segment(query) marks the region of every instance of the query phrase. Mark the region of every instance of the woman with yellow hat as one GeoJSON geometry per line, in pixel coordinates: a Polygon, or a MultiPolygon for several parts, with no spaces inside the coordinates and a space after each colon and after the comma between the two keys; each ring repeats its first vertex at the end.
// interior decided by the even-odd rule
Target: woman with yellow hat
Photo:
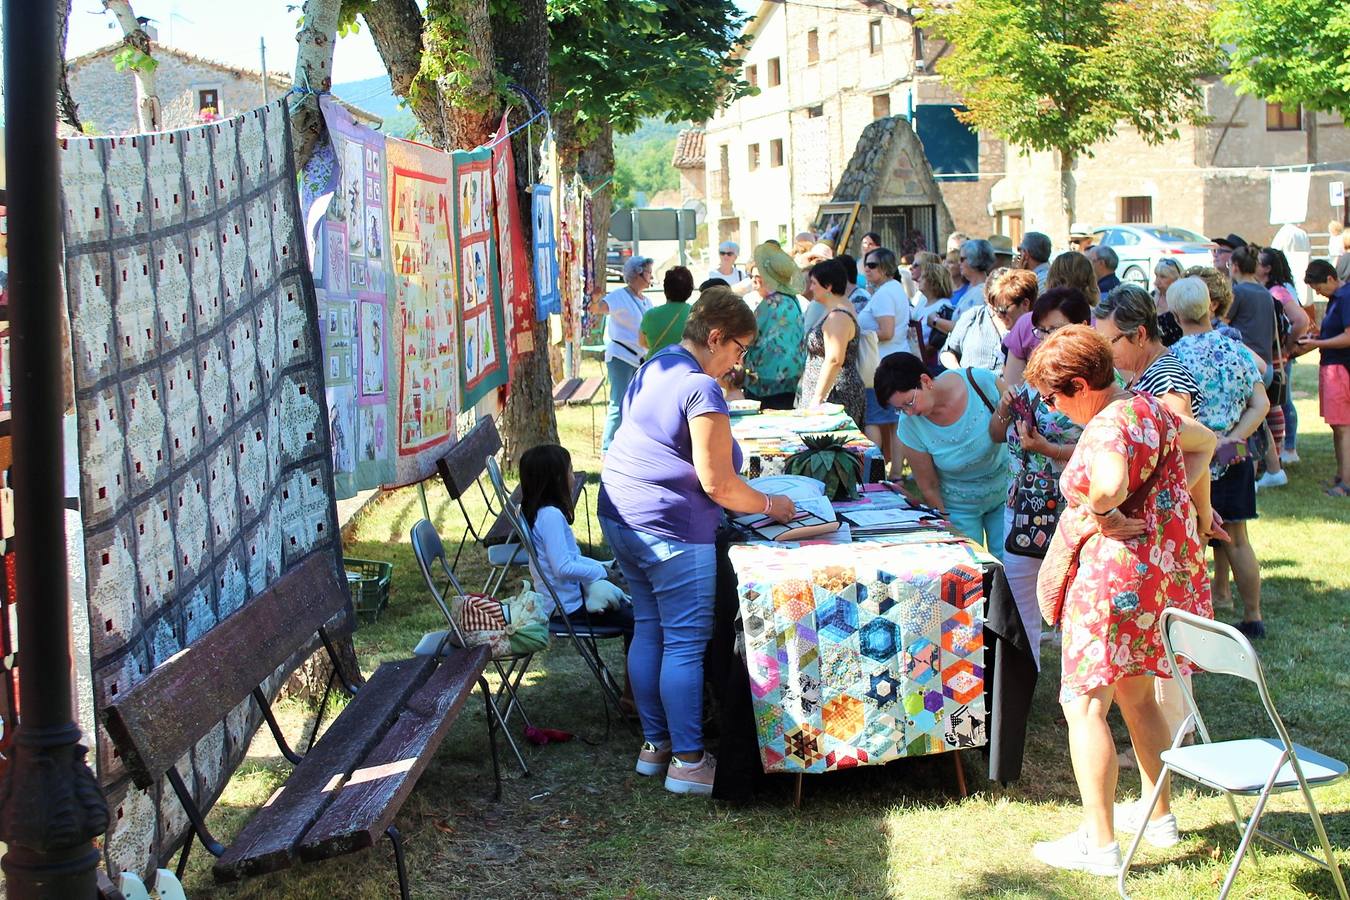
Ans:
{"type": "Polygon", "coordinates": [[[764,298],[754,309],[759,339],[748,350],[744,362],[748,375],[746,394],[769,409],[792,409],[805,363],[803,347],[804,327],[802,312],[797,296],[802,290],[802,273],[792,258],[775,243],[765,242],[754,250],[754,259],[764,298]]]}

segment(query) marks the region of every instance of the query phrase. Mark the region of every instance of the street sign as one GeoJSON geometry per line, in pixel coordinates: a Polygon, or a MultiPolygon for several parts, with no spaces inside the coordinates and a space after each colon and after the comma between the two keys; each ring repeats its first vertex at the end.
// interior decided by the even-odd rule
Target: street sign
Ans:
{"type": "Polygon", "coordinates": [[[615,209],[611,215],[610,234],[621,241],[633,241],[634,218],[640,240],[672,241],[693,238],[696,230],[696,214],[694,209],[658,208],[615,209]]]}
{"type": "Polygon", "coordinates": [[[1339,181],[1329,183],[1330,205],[1334,207],[1340,207],[1345,205],[1345,198],[1344,183],[1339,181]]]}

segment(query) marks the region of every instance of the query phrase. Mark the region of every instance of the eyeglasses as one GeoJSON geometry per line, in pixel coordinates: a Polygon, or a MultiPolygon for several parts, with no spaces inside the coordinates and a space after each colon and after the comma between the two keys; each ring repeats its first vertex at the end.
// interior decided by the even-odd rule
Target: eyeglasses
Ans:
{"type": "Polygon", "coordinates": [[[1033,332],[1038,336],[1042,338],[1048,337],[1051,334],[1065,326],[1062,325],[1058,325],[1052,328],[1047,328],[1040,326],[1033,327],[1033,332]]]}
{"type": "Polygon", "coordinates": [[[729,338],[729,340],[737,346],[739,351],[737,358],[738,362],[743,361],[748,351],[748,347],[738,340],[734,338],[729,338]]]}
{"type": "Polygon", "coordinates": [[[919,392],[918,388],[913,390],[913,394],[909,401],[902,403],[896,405],[896,408],[903,411],[912,411],[915,406],[919,392]]]}
{"type": "Polygon", "coordinates": [[[1001,316],[1006,315],[1011,310],[1015,308],[1018,304],[1009,304],[1002,307],[991,307],[995,313],[1001,316]]]}
{"type": "Polygon", "coordinates": [[[1110,339],[1109,344],[1114,345],[1124,339],[1128,339],[1132,336],[1128,333],[1123,332],[1110,339]]]}
{"type": "Polygon", "coordinates": [[[720,251],[719,254],[721,256],[736,256],[736,253],[732,251],[720,251]]]}
{"type": "Polygon", "coordinates": [[[1042,395],[1042,399],[1046,404],[1049,407],[1053,409],[1057,408],[1056,403],[1057,399],[1061,392],[1054,391],[1056,392],[1050,392],[1042,395]]]}

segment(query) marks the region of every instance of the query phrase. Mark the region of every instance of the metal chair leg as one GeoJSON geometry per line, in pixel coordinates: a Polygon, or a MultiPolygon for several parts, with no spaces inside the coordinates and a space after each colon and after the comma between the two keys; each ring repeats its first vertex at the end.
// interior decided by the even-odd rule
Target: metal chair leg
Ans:
{"type": "MultiPolygon", "coordinates": [[[[1125,887],[1126,879],[1133,859],[1141,843],[1146,825],[1150,819],[1164,788],[1168,783],[1169,768],[1165,762],[1146,807],[1142,812],[1141,826],[1136,833],[1122,861],[1118,875],[1118,891],[1123,900],[1130,900],[1125,887]]],[[[1231,794],[1229,798],[1231,804],[1231,794]]]]}
{"type": "Polygon", "coordinates": [[[401,835],[395,826],[391,825],[386,829],[386,834],[389,838],[393,847],[398,878],[401,900],[410,900],[410,894],[401,835]]]}
{"type": "MultiPolygon", "coordinates": [[[[500,716],[493,703],[489,686],[485,678],[480,676],[478,682],[484,698],[487,716],[487,722],[495,785],[495,799],[500,802],[502,787],[496,739],[496,732],[500,724],[500,716]]],[[[524,761],[520,758],[518,750],[508,734],[507,738],[524,768],[524,761]]]]}
{"type": "Polygon", "coordinates": [[[176,867],[176,875],[181,882],[184,875],[189,855],[192,846],[196,839],[195,833],[189,833],[176,867]]]}

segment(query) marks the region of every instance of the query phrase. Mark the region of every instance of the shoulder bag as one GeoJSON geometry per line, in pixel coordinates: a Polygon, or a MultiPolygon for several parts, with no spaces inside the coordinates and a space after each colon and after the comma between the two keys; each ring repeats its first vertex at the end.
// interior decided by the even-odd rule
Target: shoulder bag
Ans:
{"type": "Polygon", "coordinates": [[[1272,379],[1266,391],[1272,407],[1282,406],[1288,399],[1288,387],[1285,365],[1284,343],[1292,330],[1292,326],[1279,299],[1272,296],[1273,304],[1274,330],[1272,345],[1272,360],[1271,364],[1273,371],[1272,379]]]}
{"type": "MultiPolygon", "coordinates": [[[[1088,539],[1100,533],[1091,523],[1084,523],[1081,533],[1071,535],[1068,527],[1056,527],[1038,574],[1037,583],[1037,599],[1042,618],[1053,628],[1059,627],[1067,592],[1077,574],[1080,554],[1088,539]]],[[[1120,504],[1119,509],[1127,518],[1138,518],[1148,497],[1161,475],[1168,458],[1161,447],[1159,459],[1148,478],[1120,504]]]]}

